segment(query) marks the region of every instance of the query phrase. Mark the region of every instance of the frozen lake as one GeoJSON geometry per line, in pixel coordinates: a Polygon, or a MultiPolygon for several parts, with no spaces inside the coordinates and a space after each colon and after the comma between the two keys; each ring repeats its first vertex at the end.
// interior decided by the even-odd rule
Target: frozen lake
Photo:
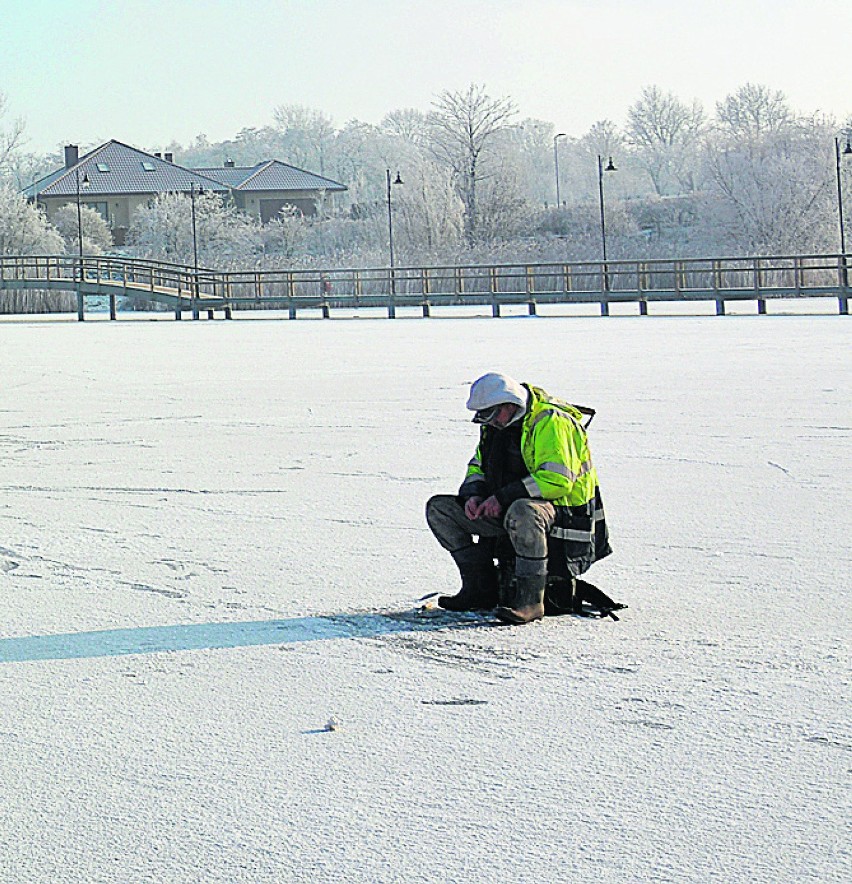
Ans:
{"type": "Polygon", "coordinates": [[[362,319],[341,321],[127,322],[0,321],[0,880],[36,882],[551,882],[846,882],[852,874],[848,834],[852,738],[849,716],[851,362],[849,318],[818,316],[362,319]],[[413,618],[419,596],[458,588],[450,561],[424,526],[423,505],[432,493],[456,490],[477,438],[464,406],[469,381],[494,368],[599,411],[590,431],[615,552],[588,576],[629,608],[618,623],[558,617],[524,627],[492,627],[479,618],[413,618]]]}

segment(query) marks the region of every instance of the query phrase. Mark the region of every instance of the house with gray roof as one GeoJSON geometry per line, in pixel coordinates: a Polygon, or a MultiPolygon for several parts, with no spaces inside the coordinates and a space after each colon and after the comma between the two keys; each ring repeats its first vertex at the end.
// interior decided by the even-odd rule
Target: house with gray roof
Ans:
{"type": "Polygon", "coordinates": [[[263,223],[267,223],[279,214],[284,206],[292,206],[308,217],[316,213],[318,200],[325,194],[346,191],[346,187],[338,182],[292,166],[277,160],[268,160],[251,167],[236,167],[229,161],[221,168],[201,168],[196,171],[231,188],[231,195],[237,207],[250,214],[258,216],[263,223]]]}
{"type": "Polygon", "coordinates": [[[183,193],[213,191],[232,201],[241,210],[259,217],[264,224],[273,218],[287,205],[293,206],[306,215],[313,215],[326,194],[345,191],[346,187],[340,183],[275,160],[268,160],[251,167],[237,167],[228,160],[222,168],[190,169],[175,163],[171,153],[150,154],[113,140],[81,156],[76,145],[65,147],[65,165],[24,189],[24,195],[43,207],[49,219],[63,205],[76,202],[78,193],[81,203],[98,211],[110,226],[116,245],[122,245],[134,211],[160,194],[168,192],[183,193]]]}

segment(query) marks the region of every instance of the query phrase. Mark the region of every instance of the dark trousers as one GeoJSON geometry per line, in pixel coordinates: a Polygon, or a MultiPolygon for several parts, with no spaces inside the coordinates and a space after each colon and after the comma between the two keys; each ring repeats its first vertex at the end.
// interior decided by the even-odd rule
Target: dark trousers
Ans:
{"type": "Polygon", "coordinates": [[[518,577],[527,577],[546,574],[548,551],[547,538],[555,520],[555,509],[548,501],[521,499],[513,502],[499,519],[484,517],[474,520],[468,519],[457,497],[453,495],[436,495],[428,501],[426,509],[427,523],[439,543],[452,554],[469,548],[473,542],[473,537],[490,538],[508,537],[515,551],[515,572],[518,577]]]}

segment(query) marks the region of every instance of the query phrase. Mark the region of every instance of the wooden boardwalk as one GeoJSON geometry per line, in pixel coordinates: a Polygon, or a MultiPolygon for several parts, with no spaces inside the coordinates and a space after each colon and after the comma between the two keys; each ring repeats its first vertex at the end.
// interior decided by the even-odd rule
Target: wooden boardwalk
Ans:
{"type": "Polygon", "coordinates": [[[211,319],[218,310],[228,319],[243,310],[283,309],[294,319],[300,310],[320,310],[325,318],[334,310],[382,309],[393,319],[398,308],[417,308],[427,317],[435,307],[488,306],[496,318],[504,307],[521,305],[533,316],[541,304],[599,304],[601,315],[608,315],[612,304],[635,303],[641,315],[647,315],[650,303],[714,301],[717,315],[725,315],[727,302],[754,301],[760,314],[766,313],[769,300],[836,297],[840,314],[848,316],[849,284],[846,255],[803,255],[759,257],[522,264],[469,265],[309,270],[237,271],[222,272],[126,257],[0,256],[0,292],[15,290],[58,290],[76,292],[78,320],[85,319],[85,297],[100,296],[108,298],[111,318],[116,319],[118,298],[160,304],[172,309],[177,320],[188,311],[196,320],[205,312],[211,319]]]}

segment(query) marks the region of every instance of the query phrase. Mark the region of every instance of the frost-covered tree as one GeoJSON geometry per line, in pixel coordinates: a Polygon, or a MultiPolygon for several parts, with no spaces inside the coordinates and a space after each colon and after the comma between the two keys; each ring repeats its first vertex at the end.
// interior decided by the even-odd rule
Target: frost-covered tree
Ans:
{"type": "Polygon", "coordinates": [[[522,167],[518,164],[513,164],[508,157],[501,166],[499,173],[484,179],[480,187],[478,214],[478,242],[489,243],[509,240],[517,236],[523,236],[530,226],[531,204],[527,197],[524,184],[522,167]]]}
{"type": "Polygon", "coordinates": [[[663,92],[658,86],[648,86],[643,89],[640,98],[629,108],[626,129],[627,137],[634,147],[634,156],[647,172],[658,196],[695,190],[694,168],[705,120],[703,108],[697,101],[687,105],[670,92],[663,92]]]}
{"type": "MultiPolygon", "coordinates": [[[[18,118],[1,127],[0,128],[0,175],[8,175],[10,162],[15,154],[22,146],[25,126],[23,120],[18,118]]],[[[0,121],[4,118],[7,112],[8,99],[4,93],[0,92],[0,121]]]]}
{"type": "MultiPolygon", "coordinates": [[[[518,177],[518,181],[525,200],[538,205],[554,202],[555,194],[555,173],[553,149],[553,141],[554,129],[553,124],[538,119],[526,118],[518,124],[506,128],[497,136],[499,143],[496,147],[504,167],[511,168],[518,177]]],[[[560,147],[564,147],[564,140],[560,139],[560,147]]],[[[564,175],[560,173],[560,180],[564,179],[564,175]]]]}
{"type": "Polygon", "coordinates": [[[405,108],[392,111],[385,115],[379,125],[379,129],[383,132],[411,142],[418,145],[423,145],[428,141],[429,124],[427,115],[417,109],[405,108]]]}
{"type": "Polygon", "coordinates": [[[619,170],[619,178],[623,178],[623,168],[625,157],[625,145],[623,136],[615,123],[606,119],[595,122],[586,133],[577,139],[566,139],[563,146],[561,165],[563,192],[576,202],[597,202],[598,186],[597,156],[603,157],[606,163],[611,156],[619,170]]]}
{"type": "Polygon", "coordinates": [[[298,167],[316,171],[322,175],[326,175],[327,155],[333,141],[335,130],[333,121],[322,112],[296,104],[287,104],[276,107],[273,114],[279,139],[280,149],[284,156],[284,161],[298,167]]]}
{"type": "Polygon", "coordinates": [[[0,172],[0,180],[7,180],[14,184],[18,190],[22,190],[62,165],[64,161],[59,154],[40,154],[19,150],[14,151],[9,157],[2,172],[0,172]]]}
{"type": "Polygon", "coordinates": [[[821,120],[798,118],[790,112],[783,95],[752,87],[744,87],[717,106],[722,113],[712,134],[707,138],[705,156],[709,191],[716,196],[713,221],[725,231],[732,248],[753,253],[786,253],[822,250],[828,241],[833,195],[833,145],[830,126],[821,120]]]}
{"type": "Polygon", "coordinates": [[[785,131],[795,124],[796,118],[784,93],[759,84],[747,83],[716,104],[716,120],[718,129],[734,140],[741,142],[752,142],[785,131]]]}
{"type": "MultiPolygon", "coordinates": [[[[258,220],[225,204],[216,193],[205,192],[195,196],[196,240],[199,266],[222,268],[241,262],[253,262],[255,255],[262,250],[260,239],[260,224],[258,220]]],[[[192,205],[190,197],[183,194],[167,193],[159,196],[149,205],[139,207],[134,214],[127,235],[127,243],[139,256],[192,266],[194,261],[192,222],[192,205]]]]}
{"type": "Polygon", "coordinates": [[[261,227],[259,231],[259,239],[264,257],[275,257],[289,261],[296,259],[303,251],[306,238],[306,222],[301,212],[294,207],[285,206],[274,219],[261,227]]]}
{"type": "Polygon", "coordinates": [[[514,102],[507,97],[492,99],[482,85],[471,84],[466,90],[456,92],[444,91],[433,103],[433,111],[429,114],[430,130],[430,148],[436,158],[453,172],[458,193],[465,207],[465,238],[469,245],[475,243],[479,230],[477,187],[489,174],[489,163],[496,140],[495,136],[511,125],[517,113],[514,102]]]}
{"type": "Polygon", "coordinates": [[[446,169],[429,158],[422,158],[419,162],[408,164],[404,185],[393,190],[394,208],[398,232],[398,240],[402,254],[412,256],[418,253],[434,256],[447,249],[457,249],[463,230],[463,207],[446,169]]]}
{"type": "Polygon", "coordinates": [[[63,238],[67,253],[77,254],[79,247],[79,230],[82,226],[83,253],[89,255],[98,255],[110,249],[113,244],[112,236],[108,225],[96,210],[84,205],[80,207],[80,225],[78,220],[76,203],[69,203],[59,208],[54,214],[52,222],[63,238]]]}
{"type": "MultiPolygon", "coordinates": [[[[9,183],[0,185],[0,255],[51,255],[62,254],[64,249],[63,239],[47,220],[44,212],[27,202],[9,183]]],[[[0,299],[0,313],[18,313],[51,312],[71,309],[75,303],[73,296],[66,292],[38,291],[12,291],[2,292],[0,299]]]]}
{"type": "Polygon", "coordinates": [[[381,148],[382,134],[378,127],[352,119],[336,135],[333,156],[332,177],[346,184],[348,190],[346,196],[350,205],[356,208],[356,214],[364,209],[371,202],[379,200],[384,186],[385,152],[381,148]]]}
{"type": "Polygon", "coordinates": [[[66,250],[61,234],[47,221],[45,213],[26,201],[11,185],[0,185],[0,254],[6,255],[61,254],[66,250]]]}

